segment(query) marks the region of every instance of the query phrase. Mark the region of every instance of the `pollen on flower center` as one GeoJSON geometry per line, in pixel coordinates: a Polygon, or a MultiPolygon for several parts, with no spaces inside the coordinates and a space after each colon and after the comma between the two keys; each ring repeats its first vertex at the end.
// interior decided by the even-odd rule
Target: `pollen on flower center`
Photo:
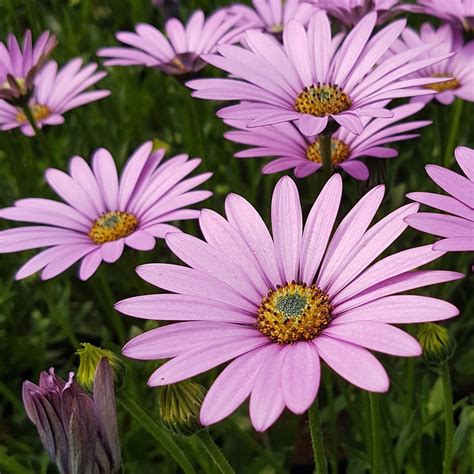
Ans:
{"type": "Polygon", "coordinates": [[[352,100],[342,89],[335,85],[318,83],[317,86],[306,87],[297,97],[294,107],[297,112],[308,114],[319,117],[323,117],[332,114],[337,114],[347,110],[352,106],[352,100]]]}
{"type": "Polygon", "coordinates": [[[278,285],[276,290],[270,290],[266,297],[261,302],[257,315],[257,326],[260,332],[279,344],[290,344],[300,341],[306,341],[314,339],[328,326],[331,318],[331,307],[328,295],[321,290],[315,285],[308,286],[303,283],[297,283],[293,281],[282,286],[278,285]]]}
{"type": "MultiPolygon", "coordinates": [[[[331,161],[333,166],[336,166],[344,161],[349,157],[350,153],[350,149],[348,145],[342,141],[336,138],[332,137],[331,140],[331,161]]],[[[322,163],[322,159],[320,147],[319,139],[307,147],[306,155],[307,159],[314,162],[318,163],[322,163]]]]}
{"type": "MultiPolygon", "coordinates": [[[[36,122],[43,120],[51,115],[51,111],[46,105],[36,104],[30,107],[33,117],[36,122]]],[[[27,123],[28,121],[26,114],[22,111],[17,112],[17,121],[21,123],[27,123]]]]}
{"type": "MultiPolygon", "coordinates": [[[[14,77],[14,79],[17,84],[18,85],[21,92],[23,95],[26,91],[26,88],[25,79],[21,77],[14,77]]],[[[5,80],[3,84],[0,87],[0,88],[5,89],[11,89],[11,85],[9,81],[5,80]]]]}
{"type": "Polygon", "coordinates": [[[138,219],[133,214],[119,211],[113,211],[105,214],[95,220],[88,234],[91,240],[96,244],[101,244],[117,240],[126,237],[134,232],[138,225],[138,219]]]}
{"type": "MultiPolygon", "coordinates": [[[[436,83],[425,85],[425,88],[434,90],[438,92],[442,92],[448,90],[453,90],[459,88],[461,83],[455,78],[440,83],[436,83]]],[[[449,77],[453,75],[446,73],[437,73],[432,75],[432,78],[449,77]]]]}

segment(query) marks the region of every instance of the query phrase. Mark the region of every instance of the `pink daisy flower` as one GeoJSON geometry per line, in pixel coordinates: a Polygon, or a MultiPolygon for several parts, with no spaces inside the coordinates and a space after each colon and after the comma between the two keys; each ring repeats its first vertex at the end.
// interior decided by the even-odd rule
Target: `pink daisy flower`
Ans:
{"type": "Polygon", "coordinates": [[[408,227],[402,219],[418,210],[418,204],[409,204],[393,212],[373,226],[368,228],[383,199],[384,186],[375,187],[352,209],[330,238],[342,195],[342,178],[335,174],[324,187],[311,210],[304,226],[297,187],[289,177],[283,177],[276,186],[272,201],[272,236],[257,211],[241,196],[230,194],[225,202],[226,218],[210,210],[202,210],[200,224],[205,240],[182,233],[167,233],[166,241],[172,252],[188,266],[165,264],[149,264],[138,267],[137,272],[146,281],[172,293],[134,297],[117,303],[116,308],[123,313],[144,319],[183,321],[146,332],[127,343],[122,352],[128,357],[146,360],[172,358],[153,373],[148,382],[149,386],[163,386],[187,379],[230,361],[212,385],[203,403],[200,416],[201,424],[208,425],[218,422],[233,412],[250,396],[250,416],[255,430],[264,431],[274,423],[286,406],[296,414],[304,413],[317,397],[322,361],[352,384],[369,391],[384,392],[389,389],[389,379],[383,367],[368,350],[409,357],[421,355],[421,348],[414,338],[391,324],[415,323],[447,319],[458,315],[458,309],[445,301],[423,296],[397,294],[403,291],[460,278],[462,274],[446,271],[411,271],[416,267],[432,261],[444,253],[433,251],[430,245],[406,250],[372,263],[408,227]]]}
{"type": "Polygon", "coordinates": [[[27,30],[24,36],[23,43],[23,49],[21,49],[15,36],[11,34],[8,37],[8,41],[7,45],[0,41],[0,98],[11,101],[16,101],[30,93],[32,89],[35,75],[40,71],[50,54],[57,44],[55,35],[51,35],[48,31],[42,33],[33,45],[31,31],[27,30]]]}
{"type": "MultiPolygon", "coordinates": [[[[59,125],[65,122],[63,114],[70,110],[103,98],[109,95],[111,91],[105,90],[85,91],[91,86],[103,78],[107,74],[103,72],[95,72],[98,64],[90,64],[83,67],[83,60],[76,57],[60,69],[55,61],[49,61],[34,81],[34,91],[28,103],[38,128],[42,128],[45,125],[59,125]]],[[[5,131],[20,127],[21,133],[32,137],[35,133],[33,128],[29,123],[23,110],[0,99],[0,130],[5,131]]]]}
{"type": "Polygon", "coordinates": [[[441,237],[443,238],[433,245],[433,249],[443,251],[474,251],[474,150],[469,148],[460,146],[455,149],[455,158],[464,173],[465,177],[448,169],[435,165],[427,165],[426,170],[431,179],[440,187],[450,195],[448,196],[425,192],[415,192],[407,194],[408,198],[436,209],[446,212],[448,214],[424,213],[418,213],[405,219],[408,224],[418,230],[441,237]]]}
{"type": "MultiPolygon", "coordinates": [[[[237,121],[229,120],[225,122],[241,130],[226,132],[224,137],[232,141],[253,147],[234,154],[236,158],[277,157],[263,167],[262,172],[268,174],[293,169],[296,177],[303,178],[319,170],[322,166],[322,160],[318,136],[311,138],[305,137],[289,122],[249,129],[245,125],[245,121],[237,121]]],[[[352,134],[342,127],[332,135],[332,164],[334,168],[341,168],[355,179],[366,180],[369,176],[369,168],[359,160],[365,157],[390,158],[398,156],[398,152],[392,148],[383,147],[386,144],[418,137],[419,134],[407,133],[433,123],[429,121],[413,121],[395,125],[398,122],[416,113],[423,108],[423,104],[409,104],[392,109],[393,117],[389,119],[383,118],[362,118],[364,129],[360,135],[352,134]]]]}
{"type": "Polygon", "coordinates": [[[422,13],[442,19],[451,23],[458,28],[469,31],[474,29],[474,0],[417,0],[416,4],[413,5],[409,4],[404,5],[405,10],[418,13],[422,13]]]}
{"type": "Polygon", "coordinates": [[[474,101],[474,40],[463,45],[461,35],[447,23],[436,30],[430,23],[425,23],[421,26],[419,34],[410,28],[406,28],[400,39],[393,44],[390,53],[400,54],[428,43],[439,43],[438,46],[432,48],[419,57],[416,61],[437,57],[454,52],[454,56],[413,73],[412,78],[431,78],[435,79],[446,78],[444,82],[429,84],[424,86],[437,92],[436,93],[417,97],[412,99],[426,103],[434,99],[445,105],[452,103],[456,97],[469,101],[474,101]]]}
{"type": "Polygon", "coordinates": [[[283,47],[264,33],[253,30],[246,32],[246,41],[251,51],[235,46],[227,45],[218,47],[219,54],[204,55],[205,61],[233,75],[230,79],[203,79],[190,81],[186,84],[194,90],[193,96],[205,99],[247,101],[229,108],[227,118],[236,118],[243,113],[253,113],[258,105],[258,116],[247,123],[248,128],[290,121],[295,121],[300,131],[307,136],[313,136],[324,132],[330,121],[335,121],[353,134],[360,134],[364,128],[360,117],[392,117],[392,112],[373,104],[384,100],[430,94],[424,86],[435,81],[421,78],[405,79],[409,74],[444,59],[447,55],[420,60],[415,63],[412,60],[431,48],[432,44],[413,49],[376,65],[379,60],[405,28],[405,20],[396,21],[371,37],[377,18],[375,13],[366,15],[344,39],[341,34],[331,37],[330,23],[325,12],[319,11],[312,18],[307,29],[295,20],[290,21],[283,33],[283,47]]]}
{"type": "Polygon", "coordinates": [[[188,159],[188,155],[179,155],[160,165],[164,155],[164,149],[152,153],[152,142],[146,142],[137,149],[127,162],[119,179],[113,156],[105,149],[99,149],[94,153],[91,167],[79,156],[71,158],[69,174],[56,169],[47,169],[46,180],[51,187],[66,203],[40,198],[20,199],[14,206],[0,210],[0,218],[37,224],[32,226],[13,228],[0,232],[0,253],[8,253],[38,248],[46,248],[22,266],[15,276],[17,281],[42,270],[41,279],[52,279],[81,259],[79,277],[85,281],[95,272],[102,261],[113,263],[119,259],[126,245],[134,249],[146,251],[154,248],[156,238],[163,238],[167,232],[180,230],[167,222],[198,217],[199,211],[185,208],[190,205],[208,198],[212,192],[193,189],[208,179],[212,173],[205,173],[185,179],[200,163],[200,159],[188,159]]]}
{"type": "Polygon", "coordinates": [[[395,15],[398,11],[400,4],[399,0],[308,0],[320,9],[324,10],[330,15],[348,27],[351,27],[356,24],[367,14],[374,11],[378,13],[378,18],[377,23],[381,24],[385,22],[395,15]]]}
{"type": "Polygon", "coordinates": [[[312,15],[317,10],[312,6],[303,0],[290,0],[283,2],[280,0],[252,0],[253,8],[243,4],[234,4],[229,7],[229,12],[233,14],[238,15],[241,19],[239,24],[245,25],[249,28],[255,28],[263,30],[269,33],[278,34],[282,33],[285,27],[290,20],[294,19],[305,25],[308,23],[312,15]]]}
{"type": "Polygon", "coordinates": [[[120,47],[104,48],[96,52],[98,56],[109,58],[103,63],[107,66],[125,66],[136,65],[159,68],[166,73],[175,75],[192,73],[201,70],[206,64],[201,58],[201,54],[214,52],[218,44],[226,44],[238,40],[243,30],[242,28],[235,28],[239,18],[228,14],[227,10],[222,9],[209,16],[206,21],[203,11],[198,10],[192,15],[185,26],[176,18],[168,19],[165,25],[167,37],[156,28],[148,24],[138,24],[135,29],[136,33],[128,32],[118,32],[115,38],[129,47],[120,47]]]}

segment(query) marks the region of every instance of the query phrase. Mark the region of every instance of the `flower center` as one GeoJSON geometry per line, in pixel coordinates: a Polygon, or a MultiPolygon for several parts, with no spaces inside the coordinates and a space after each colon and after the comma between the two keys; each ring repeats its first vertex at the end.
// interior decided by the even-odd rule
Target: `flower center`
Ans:
{"type": "MultiPolygon", "coordinates": [[[[425,85],[425,88],[434,90],[438,92],[442,92],[448,90],[456,89],[460,87],[460,82],[455,78],[443,82],[425,85]]],[[[435,78],[442,77],[449,77],[453,75],[446,73],[436,73],[431,76],[435,78]]]]}
{"type": "MultiPolygon", "coordinates": [[[[348,158],[350,154],[350,150],[349,146],[342,141],[336,138],[332,137],[331,140],[331,161],[333,166],[336,166],[344,161],[348,158]]],[[[306,152],[306,156],[308,160],[318,163],[322,163],[322,159],[319,139],[318,139],[309,146],[306,152]]]]}
{"type": "MultiPolygon", "coordinates": [[[[22,94],[26,93],[26,90],[25,79],[21,77],[14,77],[14,78],[16,82],[19,87],[19,89],[22,94]]],[[[3,84],[2,84],[0,88],[3,89],[11,89],[11,85],[9,81],[5,80],[3,84]]]]}
{"type": "Polygon", "coordinates": [[[314,339],[328,326],[331,318],[331,307],[328,295],[322,291],[315,285],[308,286],[304,283],[300,284],[293,281],[282,286],[278,285],[276,290],[270,290],[267,296],[263,298],[257,313],[257,326],[260,332],[279,344],[290,344],[300,341],[306,341],[314,339]]]}
{"type": "Polygon", "coordinates": [[[138,219],[132,214],[125,212],[117,211],[113,211],[105,214],[95,220],[88,234],[89,238],[96,244],[101,244],[117,240],[121,238],[126,237],[134,232],[138,225],[138,219]]]}
{"type": "Polygon", "coordinates": [[[348,95],[337,86],[328,84],[322,84],[318,83],[317,86],[306,87],[297,97],[294,107],[297,112],[313,115],[319,117],[340,113],[349,109],[352,105],[352,101],[348,95]]]}
{"type": "MultiPolygon", "coordinates": [[[[35,122],[41,121],[48,117],[51,113],[51,111],[46,105],[36,104],[30,107],[35,122]]],[[[19,123],[27,123],[28,119],[23,111],[19,110],[17,114],[16,118],[19,123]]]]}

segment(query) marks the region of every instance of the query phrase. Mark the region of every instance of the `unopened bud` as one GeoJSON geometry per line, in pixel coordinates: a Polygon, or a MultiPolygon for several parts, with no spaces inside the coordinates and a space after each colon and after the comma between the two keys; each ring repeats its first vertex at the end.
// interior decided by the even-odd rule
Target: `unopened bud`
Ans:
{"type": "Polygon", "coordinates": [[[448,329],[437,324],[429,323],[420,326],[418,334],[418,339],[423,349],[423,358],[428,367],[434,370],[440,369],[441,365],[451,358],[456,348],[456,341],[448,329]]]}

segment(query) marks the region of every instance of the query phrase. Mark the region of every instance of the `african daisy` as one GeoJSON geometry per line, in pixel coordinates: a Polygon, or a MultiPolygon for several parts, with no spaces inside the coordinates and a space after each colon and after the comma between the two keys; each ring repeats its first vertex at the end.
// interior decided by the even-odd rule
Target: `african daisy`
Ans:
{"type": "MultiPolygon", "coordinates": [[[[253,147],[234,154],[238,158],[271,157],[277,157],[261,169],[264,174],[276,173],[293,168],[296,177],[303,178],[319,170],[322,166],[322,161],[319,137],[308,138],[303,136],[294,125],[288,122],[249,129],[245,127],[245,121],[223,121],[241,130],[226,132],[224,137],[232,141],[253,147]]],[[[383,118],[370,119],[366,117],[362,119],[364,128],[361,134],[357,136],[340,127],[331,138],[332,164],[333,168],[340,168],[356,179],[365,180],[369,178],[369,169],[360,159],[365,157],[390,158],[398,156],[396,149],[384,147],[385,144],[418,137],[418,134],[406,133],[431,124],[431,121],[416,121],[394,124],[420,111],[424,104],[407,104],[392,109],[393,117],[389,119],[383,118]]]]}
{"type": "Polygon", "coordinates": [[[392,117],[391,111],[373,105],[383,100],[429,94],[425,85],[436,81],[421,78],[405,79],[409,74],[444,59],[447,55],[411,62],[432,47],[431,43],[392,57],[376,66],[379,60],[405,28],[405,20],[396,21],[371,37],[377,18],[375,13],[367,14],[345,38],[340,33],[332,38],[329,21],[325,12],[319,11],[312,18],[307,29],[300,23],[294,20],[290,21],[284,31],[282,47],[265,33],[250,30],[246,34],[246,41],[251,51],[235,46],[227,45],[218,47],[219,54],[203,55],[205,61],[232,74],[232,78],[222,79],[202,79],[190,81],[186,84],[194,90],[193,96],[206,99],[223,100],[241,100],[246,102],[233,106],[231,110],[237,115],[254,110],[257,103],[260,114],[246,125],[253,127],[291,121],[295,121],[300,131],[308,137],[322,133],[333,120],[354,134],[360,134],[364,128],[360,117],[392,117]]]}
{"type": "Polygon", "coordinates": [[[407,194],[410,199],[447,213],[448,214],[420,213],[407,217],[406,221],[411,227],[443,238],[433,245],[434,250],[451,251],[474,251],[474,150],[469,148],[460,146],[455,149],[455,158],[465,175],[463,176],[450,170],[437,165],[426,165],[426,171],[433,181],[446,192],[449,196],[426,192],[414,192],[407,194]]]}
{"type": "Polygon", "coordinates": [[[119,259],[126,245],[137,250],[151,250],[155,245],[155,239],[164,237],[167,232],[180,230],[167,223],[176,220],[198,218],[198,210],[185,209],[190,205],[208,198],[212,192],[193,189],[208,179],[212,173],[205,173],[185,179],[200,163],[200,159],[188,159],[188,155],[179,155],[160,165],[164,155],[164,150],[152,152],[152,142],[146,142],[137,149],[127,162],[119,179],[113,156],[105,149],[99,149],[94,153],[91,168],[82,157],[71,158],[69,174],[56,169],[47,169],[46,180],[51,187],[66,203],[40,198],[21,199],[12,207],[0,210],[0,218],[33,223],[38,225],[13,228],[0,232],[0,253],[8,253],[37,248],[46,248],[21,267],[14,278],[21,279],[42,270],[41,279],[53,278],[81,259],[79,275],[82,280],[86,280],[95,272],[102,261],[113,263],[119,259]]]}
{"type": "Polygon", "coordinates": [[[124,314],[146,319],[183,321],[146,332],[127,343],[122,352],[128,357],[146,360],[172,358],[153,373],[148,382],[149,386],[162,386],[185,380],[232,360],[214,382],[204,400],[200,415],[201,423],[206,426],[217,422],[234,412],[250,394],[250,417],[256,430],[263,431],[273,424],[285,407],[298,414],[306,411],[316,397],[320,381],[321,360],[351,383],[365,390],[383,392],[389,389],[389,379],[382,365],[367,349],[400,356],[419,356],[422,350],[414,338],[392,324],[416,323],[450,318],[458,315],[458,310],[447,302],[429,297],[397,294],[403,291],[460,278],[462,274],[446,271],[411,271],[416,267],[432,261],[444,253],[433,251],[431,245],[406,250],[371,263],[394,242],[407,226],[402,219],[418,210],[418,204],[409,204],[393,212],[368,229],[384,195],[383,185],[376,187],[363,197],[344,219],[330,238],[342,195],[342,179],[335,174],[327,183],[314,204],[304,226],[297,187],[289,177],[283,177],[276,186],[272,201],[272,236],[257,211],[241,196],[230,194],[225,201],[226,219],[211,210],[202,210],[199,223],[206,241],[183,233],[167,233],[166,241],[172,252],[188,266],[169,264],[149,264],[138,267],[137,272],[145,281],[172,293],[140,296],[121,301],[115,307],[124,314]]]}
{"type": "MultiPolygon", "coordinates": [[[[75,58],[58,70],[58,64],[54,61],[49,61],[35,78],[33,93],[29,100],[29,106],[37,127],[41,128],[45,125],[59,125],[65,122],[63,114],[72,109],[103,98],[111,93],[107,90],[101,90],[87,91],[85,90],[103,78],[107,74],[103,72],[95,72],[98,64],[90,64],[83,67],[83,61],[79,58],[75,58]]],[[[4,100],[0,100],[0,130],[5,131],[20,127],[21,132],[28,136],[33,136],[35,132],[22,108],[12,106],[4,100]]]]}
{"type": "Polygon", "coordinates": [[[240,18],[228,14],[227,10],[222,9],[217,11],[206,19],[202,11],[198,10],[192,15],[185,26],[176,18],[171,18],[166,22],[165,28],[168,39],[154,26],[147,24],[138,24],[135,29],[136,33],[128,32],[118,32],[115,37],[128,47],[120,47],[104,48],[98,51],[97,55],[108,59],[103,63],[107,66],[120,66],[139,65],[149,67],[156,67],[169,74],[180,75],[199,71],[207,64],[201,59],[201,55],[215,51],[218,44],[224,44],[237,41],[243,29],[234,27],[240,18]]]}

